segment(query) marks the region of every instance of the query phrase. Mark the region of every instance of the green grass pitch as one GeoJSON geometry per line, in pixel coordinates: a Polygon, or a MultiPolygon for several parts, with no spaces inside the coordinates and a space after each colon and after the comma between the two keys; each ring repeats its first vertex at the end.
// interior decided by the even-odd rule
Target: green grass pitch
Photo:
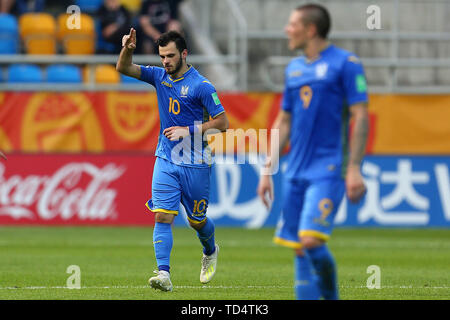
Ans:
{"type": "MultiPolygon", "coordinates": [[[[294,298],[293,286],[293,254],[291,249],[280,247],[272,243],[273,229],[248,230],[237,228],[216,227],[216,239],[220,246],[218,270],[214,280],[205,286],[199,282],[201,247],[194,231],[186,227],[174,227],[174,245],[170,262],[174,292],[159,292],[148,287],[147,280],[153,273],[155,261],[152,245],[152,227],[0,227],[0,299],[80,299],[84,300],[101,299],[155,299],[264,300],[289,300],[294,298]],[[70,265],[80,266],[81,289],[66,289],[66,280],[72,275],[65,272],[70,265]]],[[[331,249],[337,261],[340,292],[341,299],[365,300],[370,299],[427,299],[438,300],[450,298],[450,229],[348,229],[336,228],[329,243],[331,249]],[[380,289],[368,289],[366,283],[371,274],[367,273],[367,268],[372,265],[380,266],[380,289]]]]}

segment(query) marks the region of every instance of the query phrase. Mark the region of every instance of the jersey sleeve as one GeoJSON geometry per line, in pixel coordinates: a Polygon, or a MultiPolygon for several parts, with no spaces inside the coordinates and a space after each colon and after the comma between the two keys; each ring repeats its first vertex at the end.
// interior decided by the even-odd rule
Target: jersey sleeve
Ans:
{"type": "Polygon", "coordinates": [[[349,55],[343,65],[343,86],[346,100],[348,105],[350,106],[356,103],[364,102],[368,102],[367,88],[367,84],[365,75],[364,70],[359,58],[354,55],[349,55]]]}
{"type": "Polygon", "coordinates": [[[144,81],[154,86],[155,86],[155,79],[157,79],[160,74],[160,68],[155,67],[151,66],[142,66],[141,64],[140,69],[141,71],[140,80],[144,81]]]}
{"type": "Polygon", "coordinates": [[[225,112],[225,110],[220,101],[216,91],[213,85],[208,81],[203,81],[200,86],[201,86],[201,90],[199,90],[199,97],[203,105],[207,110],[210,116],[214,118],[221,114],[225,112]]]}

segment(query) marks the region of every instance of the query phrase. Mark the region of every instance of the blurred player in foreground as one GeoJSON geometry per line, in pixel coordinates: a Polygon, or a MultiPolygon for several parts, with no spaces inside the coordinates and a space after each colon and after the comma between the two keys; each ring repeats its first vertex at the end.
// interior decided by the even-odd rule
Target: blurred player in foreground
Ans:
{"type": "Polygon", "coordinates": [[[145,204],[155,215],[155,225],[153,233],[153,242],[158,270],[157,275],[149,279],[150,287],[164,291],[172,291],[173,287],[170,278],[170,257],[173,241],[171,225],[179,211],[179,204],[182,203],[186,211],[190,225],[194,228],[203,247],[203,253],[200,279],[201,283],[208,283],[215,274],[219,248],[215,242],[215,227],[213,221],[206,217],[210,189],[211,159],[209,148],[202,140],[203,134],[210,129],[225,131],[228,127],[228,120],[213,85],[192,66],[186,63],[188,53],[185,40],[179,33],[172,31],[162,34],[157,43],[163,68],[151,66],[141,66],[132,63],[132,54],[136,46],[136,31],[132,28],[129,34],[123,37],[122,48],[116,68],[120,72],[151,84],[156,88],[160,120],[160,134],[155,154],[157,158],[154,167],[152,185],[152,199],[145,204]],[[180,157],[179,150],[187,151],[180,157]]]}
{"type": "MultiPolygon", "coordinates": [[[[329,43],[327,37],[331,23],[329,13],[324,7],[314,4],[306,4],[292,11],[285,31],[288,37],[290,50],[301,49],[305,55],[293,59],[286,69],[285,76],[285,88],[280,111],[272,129],[279,129],[280,144],[279,153],[290,139],[290,150],[286,171],[284,175],[282,212],[274,239],[276,243],[293,248],[295,252],[295,293],[297,299],[339,299],[335,261],[326,244],[332,232],[335,215],[346,191],[348,197],[351,202],[358,202],[363,196],[366,190],[360,170],[368,133],[367,89],[363,68],[358,57],[329,43]],[[349,116],[353,117],[354,127],[350,143],[350,154],[347,150],[349,116]]],[[[261,176],[257,190],[260,197],[268,208],[273,197],[273,185],[270,173],[278,159],[270,158],[270,149],[266,168],[268,173],[261,176]]]]}

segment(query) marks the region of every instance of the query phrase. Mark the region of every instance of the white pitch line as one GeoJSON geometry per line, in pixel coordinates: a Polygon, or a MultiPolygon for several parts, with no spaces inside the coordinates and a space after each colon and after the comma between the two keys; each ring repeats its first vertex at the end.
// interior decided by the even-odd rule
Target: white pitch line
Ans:
{"type": "MultiPolygon", "coordinates": [[[[175,289],[285,289],[292,288],[292,286],[174,286],[175,289]]],[[[30,286],[28,287],[0,287],[0,290],[25,290],[60,289],[75,289],[62,286],[30,286]]],[[[151,288],[148,286],[87,286],[83,286],[79,289],[142,289],[151,288]]],[[[381,289],[450,289],[450,286],[429,286],[425,287],[401,286],[381,286],[380,290],[381,289]]],[[[365,286],[351,286],[341,285],[340,288],[345,289],[369,289],[365,286]]]]}
{"type": "MultiPolygon", "coordinates": [[[[450,286],[427,286],[423,287],[417,286],[416,287],[410,286],[381,286],[380,289],[450,289],[450,286]]],[[[341,288],[358,289],[360,288],[363,289],[367,288],[367,286],[347,286],[343,285],[339,287],[341,288]]]]}
{"type": "MultiPolygon", "coordinates": [[[[174,286],[174,288],[183,289],[242,289],[246,288],[253,289],[257,289],[280,288],[292,288],[289,286],[174,286]]],[[[68,287],[60,286],[31,286],[27,287],[0,287],[0,290],[29,290],[50,289],[73,289],[68,287]]],[[[79,289],[141,289],[150,288],[150,286],[103,286],[105,287],[97,286],[83,286],[79,289]]]]}

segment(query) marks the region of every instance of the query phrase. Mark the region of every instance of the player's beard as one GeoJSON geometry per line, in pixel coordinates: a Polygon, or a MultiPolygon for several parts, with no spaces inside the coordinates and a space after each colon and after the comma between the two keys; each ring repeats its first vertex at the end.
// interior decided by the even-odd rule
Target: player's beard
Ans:
{"type": "Polygon", "coordinates": [[[183,63],[183,61],[180,54],[180,58],[174,69],[171,71],[167,71],[167,73],[171,75],[176,74],[181,70],[183,63]]]}

